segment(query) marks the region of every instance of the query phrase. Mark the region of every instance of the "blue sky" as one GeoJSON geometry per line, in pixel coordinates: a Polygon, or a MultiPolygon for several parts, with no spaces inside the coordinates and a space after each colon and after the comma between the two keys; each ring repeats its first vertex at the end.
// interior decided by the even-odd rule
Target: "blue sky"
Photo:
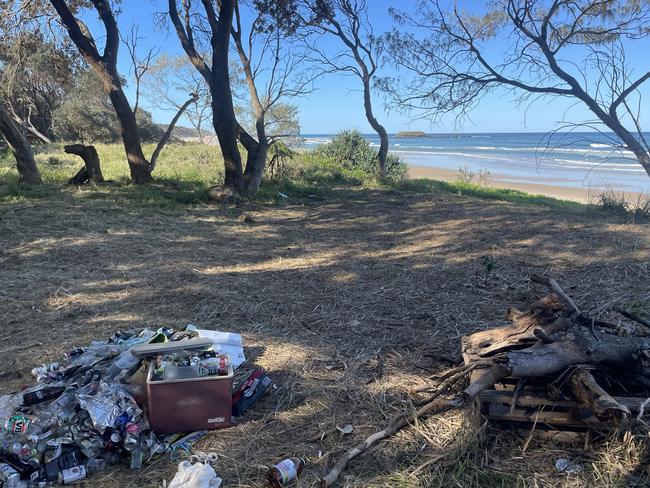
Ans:
{"type": "MultiPolygon", "coordinates": [[[[380,93],[373,98],[377,117],[391,133],[404,130],[421,130],[429,132],[543,132],[553,129],[569,109],[567,117],[573,121],[581,121],[593,118],[588,111],[580,106],[569,108],[574,104],[567,100],[549,99],[535,103],[531,106],[517,107],[514,94],[501,90],[497,90],[484,98],[478,107],[471,112],[471,120],[456,128],[453,117],[448,117],[433,126],[429,120],[414,120],[408,114],[386,109],[384,99],[380,93]]],[[[318,79],[315,92],[290,101],[298,105],[302,133],[332,133],[342,129],[354,128],[364,132],[373,132],[365,118],[359,80],[354,77],[337,74],[318,79]]],[[[174,33],[154,28],[153,14],[164,9],[167,2],[162,0],[122,0],[119,24],[127,30],[135,20],[140,26],[140,33],[147,37],[141,42],[143,50],[156,46],[169,55],[184,54],[174,33]]],[[[403,9],[413,8],[416,0],[404,0],[400,2],[385,0],[368,0],[370,18],[376,34],[390,30],[395,25],[387,9],[396,5],[403,9]]],[[[647,70],[648,66],[641,41],[636,43],[626,52],[630,65],[639,67],[637,73],[647,70]]],[[[95,12],[87,9],[82,15],[99,41],[102,31],[95,12]]],[[[144,101],[143,105],[153,112],[155,122],[167,123],[174,114],[153,109],[144,101]]],[[[130,63],[126,50],[122,45],[119,61],[119,69],[125,76],[129,73],[130,63]]],[[[497,55],[507,47],[507,39],[493,41],[488,52],[497,55]]],[[[326,39],[322,47],[333,52],[338,46],[336,39],[326,39]]],[[[394,75],[394,68],[383,65],[379,74],[394,75]]],[[[477,1],[458,2],[476,8],[477,1]]],[[[133,100],[133,86],[128,86],[127,95],[133,100]]],[[[650,121],[650,114],[646,113],[643,121],[650,121]]],[[[650,91],[646,86],[645,94],[650,97],[650,91]]]]}

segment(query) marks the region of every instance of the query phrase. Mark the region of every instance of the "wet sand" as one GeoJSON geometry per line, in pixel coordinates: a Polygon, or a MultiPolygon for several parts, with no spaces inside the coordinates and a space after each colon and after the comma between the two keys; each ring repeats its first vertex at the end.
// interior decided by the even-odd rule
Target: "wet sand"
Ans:
{"type": "MultiPolygon", "coordinates": [[[[552,178],[539,178],[545,183],[532,183],[521,181],[517,181],[516,177],[509,176],[491,173],[487,182],[487,186],[497,188],[514,189],[533,194],[541,195],[584,203],[590,203],[599,192],[599,189],[594,189],[571,187],[567,187],[553,184],[553,182],[559,180],[552,178]]],[[[458,171],[454,171],[440,168],[409,165],[409,171],[408,173],[410,178],[427,178],[445,181],[454,181],[458,179],[458,171]]]]}

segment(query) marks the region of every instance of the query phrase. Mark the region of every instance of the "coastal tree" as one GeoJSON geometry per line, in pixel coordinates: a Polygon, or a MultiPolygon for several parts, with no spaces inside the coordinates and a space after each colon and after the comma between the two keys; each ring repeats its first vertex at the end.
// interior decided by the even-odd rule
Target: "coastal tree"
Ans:
{"type": "Polygon", "coordinates": [[[254,124],[254,137],[244,128],[239,129],[239,140],[246,149],[247,157],[244,181],[249,192],[255,192],[262,180],[270,146],[279,138],[296,136],[297,112],[294,106],[284,103],[283,100],[303,95],[311,90],[313,78],[309,69],[303,67],[307,57],[292,41],[292,36],[298,27],[297,18],[290,15],[296,8],[292,1],[278,2],[275,6],[271,0],[259,0],[253,5],[242,1],[236,4],[232,35],[234,45],[239,57],[243,74],[248,91],[248,99],[254,124]],[[242,21],[242,8],[248,8],[246,18],[252,17],[251,23],[245,27],[242,21]]]}
{"type": "Polygon", "coordinates": [[[208,0],[201,0],[201,8],[194,6],[191,0],[181,0],[180,5],[177,0],[168,0],[168,14],[177,36],[188,58],[207,83],[211,95],[212,115],[213,124],[220,146],[224,163],[224,186],[228,191],[245,192],[241,155],[238,146],[238,133],[240,128],[236,117],[230,83],[229,53],[231,32],[236,0],[225,0],[215,3],[208,0]],[[195,29],[198,33],[207,32],[207,40],[195,38],[195,29]],[[204,56],[202,46],[209,52],[204,56]],[[200,45],[205,40],[205,46],[200,45]]]}
{"type": "Polygon", "coordinates": [[[77,60],[68,50],[56,45],[53,41],[47,40],[40,31],[32,29],[21,29],[7,37],[0,46],[0,90],[5,98],[5,107],[14,120],[32,139],[45,143],[50,143],[52,138],[53,114],[72,86],[74,74],[77,70],[77,60]]]}
{"type": "Polygon", "coordinates": [[[225,169],[224,186],[229,190],[241,193],[254,193],[261,183],[270,142],[267,135],[265,117],[270,108],[283,98],[303,92],[308,83],[290,84],[292,70],[300,64],[300,59],[288,50],[287,36],[296,24],[293,16],[296,6],[292,0],[275,1],[269,0],[256,0],[249,2],[226,0],[215,3],[206,0],[202,0],[200,9],[189,0],[168,0],[168,15],[182,46],[191,62],[207,83],[211,96],[213,124],[223,156],[225,169]],[[250,133],[238,119],[234,105],[229,51],[231,46],[231,38],[241,64],[249,94],[248,99],[255,114],[255,136],[250,133]],[[250,23],[244,27],[241,11],[243,7],[251,10],[246,17],[250,23]],[[247,151],[245,167],[238,146],[238,141],[247,151]],[[264,67],[252,62],[261,58],[271,59],[264,67]],[[268,70],[263,78],[261,73],[264,69],[268,70]]]}
{"type": "MultiPolygon", "coordinates": [[[[18,173],[21,181],[31,184],[41,184],[41,179],[32,150],[24,134],[7,107],[3,94],[0,90],[0,134],[5,141],[16,161],[18,173]]],[[[15,0],[8,0],[0,3],[0,42],[6,46],[9,40],[18,30],[31,21],[33,17],[22,14],[15,0]]]]}
{"type": "Polygon", "coordinates": [[[323,49],[319,37],[310,40],[309,44],[315,60],[323,66],[326,73],[351,74],[360,79],[362,85],[365,115],[367,120],[380,139],[380,145],[377,157],[381,176],[386,177],[386,164],[388,156],[389,138],[386,129],[376,118],[372,103],[373,85],[376,79],[379,59],[382,53],[382,39],[374,35],[372,25],[368,18],[366,0],[305,0],[306,12],[303,19],[305,23],[322,36],[331,36],[339,41],[341,45],[339,52],[332,54],[323,49]]]}
{"type": "Polygon", "coordinates": [[[142,82],[146,74],[151,70],[152,66],[160,52],[158,48],[149,48],[146,53],[142,55],[139,52],[139,44],[145,37],[140,35],[138,25],[134,23],[131,27],[129,34],[122,37],[122,41],[126,47],[131,61],[131,68],[135,85],[135,98],[133,106],[133,111],[137,119],[137,114],[140,102],[142,82]]]}
{"type": "Polygon", "coordinates": [[[192,65],[186,55],[173,57],[163,54],[151,65],[147,78],[143,80],[144,94],[150,104],[160,110],[177,113],[186,102],[188,94],[196,94],[196,100],[189,105],[184,113],[185,117],[196,131],[199,142],[204,144],[205,140],[204,134],[205,126],[211,116],[211,100],[208,86],[205,80],[192,65]]]}
{"type": "Polygon", "coordinates": [[[73,14],[74,6],[70,6],[66,0],[50,0],[51,5],[56,11],[60,21],[67,31],[70,38],[86,61],[98,74],[116,112],[120,125],[121,135],[129,166],[132,180],[137,184],[150,183],[152,167],[143,152],[135,114],[124,92],[122,79],[117,69],[118,52],[120,43],[120,36],[117,21],[108,0],[92,0],[92,5],[97,12],[105,30],[105,45],[101,54],[88,27],[78,18],[73,14]]]}
{"type": "MultiPolygon", "coordinates": [[[[75,45],[85,60],[96,72],[113,106],[119,123],[121,136],[129,165],[132,181],[137,184],[145,184],[152,180],[151,174],[155,167],[158,155],[170,137],[173,125],[180,117],[184,109],[192,102],[188,101],[166,130],[149,160],[145,157],[142,149],[141,136],[135,111],[131,106],[123,90],[124,82],[117,69],[118,52],[120,44],[120,33],[114,12],[109,0],[90,0],[82,2],[71,0],[48,0],[58,15],[58,19],[67,31],[70,39],[75,45]],[[103,50],[101,53],[89,29],[75,14],[78,8],[87,4],[94,7],[105,30],[105,38],[103,50]]],[[[127,44],[131,55],[138,86],[151,61],[153,52],[141,59],[137,54],[137,45],[139,38],[135,30],[127,44]]]]}
{"type": "Polygon", "coordinates": [[[19,127],[16,123],[6,107],[2,96],[0,96],[0,133],[5,140],[17,163],[17,168],[21,181],[32,184],[37,184],[41,183],[41,177],[36,164],[30,145],[19,127]]]}
{"type": "Polygon", "coordinates": [[[462,118],[488,93],[499,87],[513,90],[520,102],[530,102],[548,97],[561,97],[583,105],[595,115],[595,120],[563,124],[562,129],[586,128],[598,130],[610,138],[612,145],[631,152],[650,176],[650,146],[643,133],[640,121],[641,102],[639,88],[650,79],[650,71],[635,73],[625,54],[626,48],[636,41],[644,41],[649,37],[650,3],[641,1],[619,0],[494,0],[482,15],[469,14],[438,0],[422,0],[415,15],[392,9],[393,15],[404,28],[394,29],[387,37],[390,54],[402,74],[399,78],[383,80],[382,85],[401,107],[433,119],[451,112],[462,118]],[[498,58],[490,48],[490,40],[508,39],[506,51],[498,58]],[[404,82],[406,72],[412,75],[410,84],[404,82]]]}
{"type": "MultiPolygon", "coordinates": [[[[57,140],[72,141],[79,141],[87,144],[98,143],[114,143],[121,140],[120,124],[112,104],[97,73],[91,68],[84,67],[77,71],[73,81],[73,85],[62,99],[53,114],[53,135],[57,140]]],[[[159,126],[153,123],[151,112],[139,108],[136,118],[142,142],[159,142],[164,132],[159,126]]]]}

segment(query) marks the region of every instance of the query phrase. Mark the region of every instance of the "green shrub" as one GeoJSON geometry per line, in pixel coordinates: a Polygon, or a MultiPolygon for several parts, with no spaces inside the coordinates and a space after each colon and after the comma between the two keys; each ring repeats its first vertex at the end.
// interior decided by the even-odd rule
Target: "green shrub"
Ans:
{"type": "MultiPolygon", "coordinates": [[[[377,158],[377,152],[363,136],[361,133],[355,130],[346,130],[339,133],[329,142],[320,146],[314,151],[316,155],[321,156],[338,164],[347,169],[354,170],[358,170],[367,175],[370,175],[375,177],[379,176],[379,168],[377,158]]],[[[387,161],[386,168],[387,177],[393,179],[401,179],[406,175],[407,167],[405,163],[396,155],[390,154],[387,161]]]]}
{"type": "Polygon", "coordinates": [[[266,166],[266,175],[271,179],[280,180],[289,177],[292,169],[292,164],[297,156],[297,152],[290,148],[288,145],[281,141],[276,141],[271,144],[268,153],[268,162],[266,166]]]}

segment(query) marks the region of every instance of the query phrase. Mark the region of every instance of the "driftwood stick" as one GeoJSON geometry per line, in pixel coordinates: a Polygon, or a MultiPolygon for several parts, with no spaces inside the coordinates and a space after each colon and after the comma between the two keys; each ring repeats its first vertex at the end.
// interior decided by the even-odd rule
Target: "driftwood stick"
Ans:
{"type": "Polygon", "coordinates": [[[579,369],[571,376],[571,388],[577,399],[591,406],[594,413],[599,420],[613,420],[618,423],[626,420],[631,413],[628,407],[618,402],[613,398],[597,383],[595,379],[589,371],[585,369],[579,369]]]}
{"type": "Polygon", "coordinates": [[[441,395],[447,391],[453,386],[466,376],[470,374],[478,365],[468,365],[466,368],[455,375],[448,378],[444,381],[440,383],[436,389],[435,393],[431,396],[425,400],[419,403],[418,406],[429,404],[435,400],[441,395]]]}
{"type": "Polygon", "coordinates": [[[422,416],[434,410],[439,414],[450,409],[460,407],[463,403],[463,398],[458,398],[441,404],[436,401],[441,395],[447,391],[455,384],[470,373],[477,365],[470,365],[454,375],[448,378],[439,385],[436,392],[420,406],[416,412],[410,415],[402,415],[396,418],[386,427],[382,430],[371,435],[362,442],[345,453],[337,462],[327,475],[321,479],[320,486],[324,488],[328,487],[335,483],[350,461],[364,452],[377,442],[392,435],[407,425],[413,422],[422,416]]]}
{"type": "Polygon", "coordinates": [[[560,286],[554,279],[549,277],[538,275],[531,275],[531,281],[547,286],[549,288],[558,295],[558,296],[569,308],[572,313],[579,314],[581,313],[579,308],[577,306],[569,296],[560,286]]]}
{"type": "Polygon", "coordinates": [[[448,369],[440,373],[434,374],[436,375],[431,376],[431,379],[435,379],[441,382],[459,373],[466,371],[470,366],[464,364],[459,366],[448,369]]]}
{"type": "Polygon", "coordinates": [[[497,382],[505,377],[509,376],[510,372],[508,368],[501,364],[495,364],[474,382],[469,385],[464,391],[465,398],[472,400],[482,391],[491,387],[497,382]]]}
{"type": "Polygon", "coordinates": [[[510,411],[511,415],[512,414],[517,406],[518,401],[526,383],[526,378],[520,378],[518,381],[513,393],[511,406],[510,411]]]}
{"type": "Polygon", "coordinates": [[[430,412],[441,413],[460,406],[463,404],[462,399],[457,399],[443,403],[433,401],[423,406],[414,413],[407,416],[403,415],[395,419],[387,426],[383,429],[371,435],[362,442],[345,453],[332,468],[327,475],[320,479],[320,488],[326,488],[336,483],[341,474],[346,468],[349,462],[367,450],[377,442],[394,434],[404,427],[418,418],[430,412]]]}

